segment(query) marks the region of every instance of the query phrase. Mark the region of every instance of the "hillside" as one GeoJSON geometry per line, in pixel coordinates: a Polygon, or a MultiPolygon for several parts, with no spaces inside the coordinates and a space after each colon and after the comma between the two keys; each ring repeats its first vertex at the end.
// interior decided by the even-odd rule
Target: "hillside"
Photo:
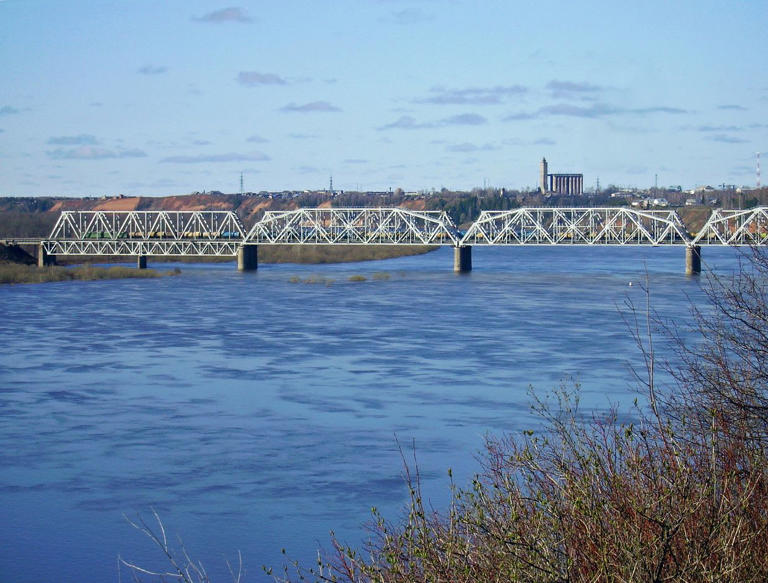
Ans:
{"type": "MultiPolygon", "coordinates": [[[[50,233],[62,210],[110,210],[115,211],[148,210],[187,211],[204,210],[235,210],[248,228],[268,210],[284,210],[305,207],[316,207],[330,208],[331,196],[318,194],[301,195],[296,198],[288,198],[215,194],[193,194],[188,195],[161,197],[62,198],[0,198],[0,238],[29,237],[45,237],[50,233]]],[[[259,253],[259,262],[264,263],[306,263],[313,264],[376,260],[425,253],[436,247],[416,246],[315,246],[311,245],[295,246],[273,246],[264,246],[259,253]]],[[[30,263],[31,256],[19,247],[4,247],[0,259],[10,263],[30,263]]],[[[126,257],[77,258],[71,257],[60,261],[66,263],[128,261],[126,257]]],[[[208,258],[184,258],[185,260],[206,261],[208,258]]],[[[415,208],[423,207],[423,201],[414,201],[415,208]]],[[[154,262],[168,260],[176,261],[180,258],[158,259],[154,262]]],[[[221,262],[221,257],[209,259],[221,262]]]]}

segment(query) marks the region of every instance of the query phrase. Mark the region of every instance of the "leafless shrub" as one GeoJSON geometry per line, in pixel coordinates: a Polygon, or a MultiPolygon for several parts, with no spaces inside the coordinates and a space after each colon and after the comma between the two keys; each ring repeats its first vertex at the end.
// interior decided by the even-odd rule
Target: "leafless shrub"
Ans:
{"type": "MultiPolygon", "coordinates": [[[[168,541],[165,528],[157,512],[153,510],[152,512],[156,523],[155,527],[148,525],[140,515],[135,521],[125,517],[129,524],[149,538],[155,546],[161,550],[170,568],[169,570],[151,570],[118,557],[118,569],[120,574],[120,567],[125,567],[128,571],[133,582],[140,583],[148,577],[152,580],[163,582],[170,581],[180,581],[184,583],[212,583],[201,561],[192,560],[180,538],[178,548],[172,547],[168,541]]],[[[245,573],[243,568],[242,557],[238,551],[238,562],[236,571],[228,561],[227,566],[234,583],[240,583],[245,573]]]]}

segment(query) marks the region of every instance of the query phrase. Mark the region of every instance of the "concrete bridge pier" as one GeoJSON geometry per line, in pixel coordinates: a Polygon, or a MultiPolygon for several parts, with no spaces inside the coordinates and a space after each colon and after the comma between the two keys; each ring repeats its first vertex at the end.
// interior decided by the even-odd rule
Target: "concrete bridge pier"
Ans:
{"type": "Polygon", "coordinates": [[[237,267],[238,271],[256,271],[258,268],[258,245],[247,244],[242,246],[238,249],[237,256],[237,267]]]}
{"type": "Polygon", "coordinates": [[[147,267],[147,256],[142,255],[138,255],[140,256],[137,256],[137,269],[146,269],[147,267]]]}
{"type": "Polygon", "coordinates": [[[466,273],[472,271],[472,256],[471,252],[472,248],[471,246],[456,246],[454,249],[454,272],[459,273],[466,273]]]}
{"type": "Polygon", "coordinates": [[[38,247],[38,252],[37,256],[38,262],[38,267],[43,267],[47,266],[56,265],[56,256],[48,253],[45,249],[44,245],[41,243],[38,247]]]}
{"type": "Polygon", "coordinates": [[[701,273],[701,247],[697,245],[686,246],[686,275],[692,275],[701,273]]]}

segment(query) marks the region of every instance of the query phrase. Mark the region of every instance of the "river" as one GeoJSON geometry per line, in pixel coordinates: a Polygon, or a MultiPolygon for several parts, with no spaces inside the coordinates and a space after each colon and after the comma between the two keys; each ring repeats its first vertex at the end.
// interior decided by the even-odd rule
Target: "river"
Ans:
{"type": "MultiPolygon", "coordinates": [[[[118,555],[149,568],[166,568],[158,551],[124,520],[157,510],[174,542],[178,536],[218,583],[229,581],[224,562],[241,550],[250,581],[267,580],[261,565],[281,566],[286,554],[311,564],[318,546],[329,547],[329,530],[354,546],[364,539],[372,505],[396,520],[406,499],[398,441],[410,459],[414,447],[426,493],[438,509],[447,499],[448,467],[461,485],[477,471],[484,436],[537,427],[530,409],[529,386],[542,395],[563,384],[580,383],[584,408],[598,411],[617,403],[625,411],[636,395],[630,365],[639,355],[619,313],[628,299],[644,306],[643,281],[648,273],[655,310],[684,322],[690,303],[700,301],[704,277],[685,277],[683,248],[474,248],[474,272],[454,275],[450,247],[426,255],[366,263],[326,265],[262,265],[256,273],[238,273],[232,264],[182,264],[178,278],[0,286],[0,583],[129,581],[125,567],[118,573],[118,555]]],[[[703,249],[704,270],[729,271],[737,264],[734,249],[703,249]]]]}

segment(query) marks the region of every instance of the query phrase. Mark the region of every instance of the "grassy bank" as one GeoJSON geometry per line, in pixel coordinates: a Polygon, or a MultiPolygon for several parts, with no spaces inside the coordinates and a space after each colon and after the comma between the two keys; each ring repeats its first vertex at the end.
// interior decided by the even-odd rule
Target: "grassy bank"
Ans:
{"type": "Polygon", "coordinates": [[[130,278],[156,278],[181,273],[178,269],[162,272],[150,269],[142,270],[120,266],[106,267],[99,267],[88,265],[80,267],[70,268],[55,266],[40,268],[33,266],[14,264],[0,264],[0,284],[40,283],[78,280],[83,281],[130,278]]]}
{"type": "Polygon", "coordinates": [[[415,246],[405,245],[401,246],[389,245],[290,245],[260,245],[259,250],[259,263],[296,263],[311,264],[334,263],[380,260],[413,255],[424,254],[439,248],[435,246],[415,246]]]}
{"type": "MultiPolygon", "coordinates": [[[[321,264],[372,261],[423,254],[436,250],[437,246],[355,245],[260,245],[258,251],[258,263],[269,264],[287,263],[306,264],[321,264]]],[[[92,263],[115,263],[126,262],[135,263],[136,257],[130,256],[58,256],[57,263],[64,265],[92,263]]],[[[148,257],[149,263],[219,263],[232,262],[236,259],[230,256],[212,257],[189,256],[183,257],[174,256],[160,257],[148,257]]]]}

